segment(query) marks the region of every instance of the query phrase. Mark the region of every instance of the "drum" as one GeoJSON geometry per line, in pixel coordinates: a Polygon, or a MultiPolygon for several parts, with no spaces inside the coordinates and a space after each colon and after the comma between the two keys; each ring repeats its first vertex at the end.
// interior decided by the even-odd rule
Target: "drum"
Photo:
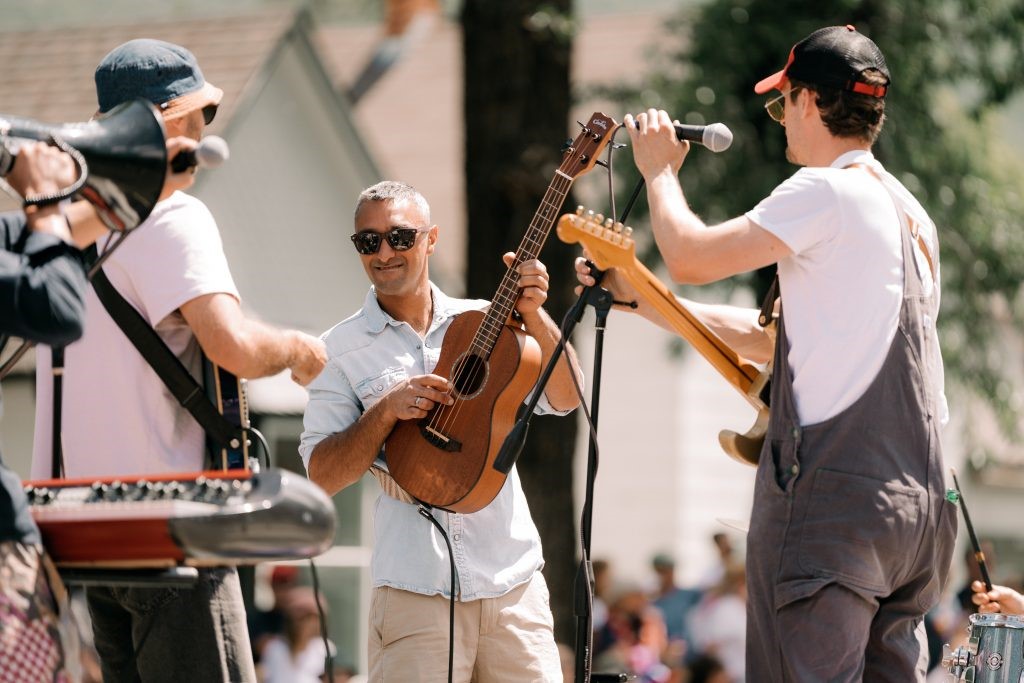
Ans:
{"type": "Polygon", "coordinates": [[[953,681],[972,681],[976,683],[1024,683],[1024,616],[1000,614],[975,614],[970,616],[970,637],[968,643],[950,652],[947,644],[943,664],[953,676],[953,681]]]}

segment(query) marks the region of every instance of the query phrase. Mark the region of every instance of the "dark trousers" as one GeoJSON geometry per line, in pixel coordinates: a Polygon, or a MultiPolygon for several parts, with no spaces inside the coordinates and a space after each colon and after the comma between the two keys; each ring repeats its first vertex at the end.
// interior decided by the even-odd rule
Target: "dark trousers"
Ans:
{"type": "Polygon", "coordinates": [[[196,586],[187,588],[90,587],[86,594],[93,627],[96,647],[101,659],[103,678],[106,683],[163,682],[248,682],[256,679],[237,572],[232,568],[200,569],[196,586]]]}

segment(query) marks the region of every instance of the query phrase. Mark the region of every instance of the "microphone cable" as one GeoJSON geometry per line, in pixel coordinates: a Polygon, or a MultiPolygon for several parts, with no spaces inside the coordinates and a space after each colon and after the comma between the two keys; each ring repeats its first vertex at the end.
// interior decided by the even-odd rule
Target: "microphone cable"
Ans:
{"type": "Polygon", "coordinates": [[[334,683],[334,652],[332,644],[329,638],[327,623],[321,599],[318,571],[313,558],[309,558],[309,563],[315,602],[320,622],[320,635],[325,648],[325,654],[324,673],[327,683],[334,683]]]}
{"type": "Polygon", "coordinates": [[[444,540],[447,547],[450,566],[451,577],[449,605],[449,640],[448,663],[448,674],[447,679],[448,683],[452,683],[453,679],[454,637],[455,600],[456,571],[453,552],[449,538],[445,530],[430,512],[431,506],[422,502],[418,502],[418,513],[429,521],[439,532],[444,540]]]}

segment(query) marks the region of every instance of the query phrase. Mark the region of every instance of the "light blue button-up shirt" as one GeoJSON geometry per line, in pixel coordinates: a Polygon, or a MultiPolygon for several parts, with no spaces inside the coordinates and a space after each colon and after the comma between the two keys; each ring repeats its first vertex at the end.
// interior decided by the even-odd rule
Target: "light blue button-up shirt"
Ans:
{"type": "MultiPolygon", "coordinates": [[[[323,439],[350,426],[397,382],[434,371],[444,334],[456,314],[488,306],[488,301],[449,298],[432,284],[433,316],[428,332],[422,340],[409,324],[394,319],[381,309],[372,286],[360,311],[323,334],[329,359],[324,370],[308,387],[310,396],[299,450],[307,469],[313,448],[323,439]]],[[[458,599],[465,601],[499,596],[530,579],[543,565],[540,538],[531,517],[515,467],[491,504],[470,515],[433,510],[433,515],[445,529],[451,543],[456,566],[458,599]]],[[[427,595],[451,596],[450,567],[446,545],[435,527],[419,515],[417,507],[383,494],[376,501],[371,575],[374,587],[385,585],[427,595]]],[[[556,413],[542,396],[537,412],[556,413]]]]}

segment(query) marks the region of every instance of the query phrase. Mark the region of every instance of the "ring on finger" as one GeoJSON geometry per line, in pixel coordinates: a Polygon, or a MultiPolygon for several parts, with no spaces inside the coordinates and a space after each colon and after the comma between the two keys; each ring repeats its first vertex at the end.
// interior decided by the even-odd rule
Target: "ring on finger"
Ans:
{"type": "Polygon", "coordinates": [[[422,397],[418,396],[417,395],[414,402],[414,406],[418,408],[420,407],[420,402],[422,397]]]}

